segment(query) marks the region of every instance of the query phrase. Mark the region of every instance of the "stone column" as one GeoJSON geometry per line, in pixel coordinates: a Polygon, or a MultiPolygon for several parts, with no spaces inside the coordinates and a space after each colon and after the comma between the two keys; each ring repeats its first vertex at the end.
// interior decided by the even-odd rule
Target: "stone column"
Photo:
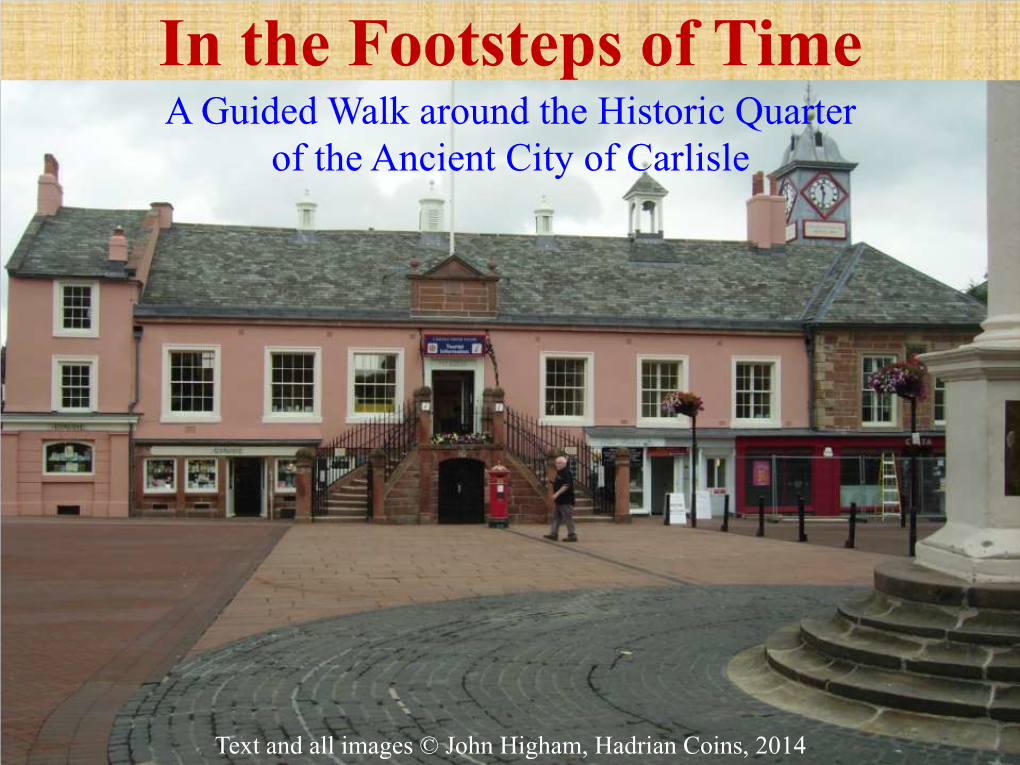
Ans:
{"type": "Polygon", "coordinates": [[[413,395],[415,414],[417,418],[416,437],[416,442],[419,446],[431,444],[433,415],[432,408],[432,390],[428,387],[423,387],[416,390],[413,395]]]}
{"type": "Polygon", "coordinates": [[[377,449],[371,453],[370,458],[372,470],[372,522],[382,522],[386,520],[385,507],[385,470],[387,457],[385,451],[377,449]]]}
{"type": "Polygon", "coordinates": [[[618,448],[616,452],[615,475],[615,498],[614,519],[615,523],[630,523],[631,519],[629,498],[630,478],[630,450],[626,448],[618,448]]]}
{"type": "Polygon", "coordinates": [[[988,184],[989,290],[988,319],[982,324],[984,331],[972,343],[950,351],[922,355],[932,375],[945,380],[947,408],[947,524],[916,547],[918,564],[974,582],[1020,582],[1020,496],[1007,495],[1006,402],[1020,400],[1020,216],[1020,129],[1020,82],[988,82],[988,184]]]}
{"type": "Polygon", "coordinates": [[[312,474],[314,463],[314,453],[310,450],[301,450],[297,455],[295,481],[296,492],[295,503],[295,521],[300,522],[309,522],[313,521],[312,508],[312,474]]]}

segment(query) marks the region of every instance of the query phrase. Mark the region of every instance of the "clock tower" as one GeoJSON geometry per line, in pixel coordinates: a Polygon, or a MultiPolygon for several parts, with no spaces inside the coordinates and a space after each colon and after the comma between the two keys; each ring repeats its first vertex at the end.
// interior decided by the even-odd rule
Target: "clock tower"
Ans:
{"type": "MultiPolygon", "coordinates": [[[[781,167],[774,172],[780,195],[785,196],[786,242],[803,242],[841,246],[851,242],[851,195],[850,174],[857,164],[848,161],[842,156],[834,140],[823,133],[813,118],[813,111],[809,107],[807,124],[802,133],[791,135],[783,156],[781,167]]],[[[811,92],[809,86],[805,100],[810,106],[811,92]]]]}

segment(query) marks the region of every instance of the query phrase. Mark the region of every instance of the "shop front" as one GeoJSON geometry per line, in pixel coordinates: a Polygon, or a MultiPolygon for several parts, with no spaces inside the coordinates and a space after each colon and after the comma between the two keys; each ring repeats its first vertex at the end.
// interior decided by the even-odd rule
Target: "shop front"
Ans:
{"type": "MultiPolygon", "coordinates": [[[[754,514],[763,499],[767,513],[797,513],[799,499],[803,498],[806,512],[819,516],[834,516],[849,512],[853,503],[862,514],[899,517],[901,510],[910,506],[911,469],[910,434],[899,433],[873,436],[836,435],[801,437],[738,437],[736,444],[737,480],[736,507],[739,514],[754,514]]],[[[924,433],[916,460],[920,477],[920,490],[916,505],[919,515],[930,517],[944,516],[946,470],[944,434],[924,433]]]]}

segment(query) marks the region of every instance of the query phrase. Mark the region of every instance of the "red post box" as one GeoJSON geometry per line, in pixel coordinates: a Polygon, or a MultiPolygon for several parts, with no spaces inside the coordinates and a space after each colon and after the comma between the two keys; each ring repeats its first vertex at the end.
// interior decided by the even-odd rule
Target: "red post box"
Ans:
{"type": "Polygon", "coordinates": [[[509,469],[497,463],[489,470],[489,496],[490,500],[489,515],[489,528],[507,528],[508,521],[509,469]]]}

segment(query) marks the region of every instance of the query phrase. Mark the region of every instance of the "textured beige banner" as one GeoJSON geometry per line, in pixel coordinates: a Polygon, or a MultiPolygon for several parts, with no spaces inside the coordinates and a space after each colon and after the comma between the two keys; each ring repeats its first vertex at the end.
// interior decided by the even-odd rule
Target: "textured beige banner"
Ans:
{"type": "MultiPolygon", "coordinates": [[[[7,2],[0,3],[0,77],[6,79],[103,80],[204,79],[562,79],[568,58],[584,61],[584,34],[595,44],[590,64],[572,67],[578,79],[1020,79],[1020,2],[999,2],[206,2],[7,2]],[[190,55],[189,34],[214,34],[219,66],[165,66],[167,45],[165,20],[177,19],[178,58],[186,65],[190,55]],[[782,35],[824,35],[829,65],[780,65],[782,35]],[[266,65],[269,19],[295,38],[297,66],[266,65]],[[465,65],[462,34],[470,23],[476,38],[468,55],[480,59],[485,34],[502,35],[503,62],[499,66],[465,65]],[[354,66],[356,29],[351,20],[387,20],[387,29],[372,24],[366,37],[379,36],[378,54],[369,48],[366,66],[354,66]],[[452,63],[439,67],[426,60],[429,37],[440,32],[452,37],[456,50],[452,63]],[[715,30],[717,20],[755,20],[756,31],[745,25],[740,36],[744,66],[729,66],[731,25],[715,30]],[[414,35],[420,46],[418,63],[404,67],[392,60],[391,45],[400,34],[414,35]],[[851,67],[838,64],[836,54],[837,40],[846,34],[857,36],[861,46],[844,54],[860,61],[851,67]],[[642,54],[645,39],[654,32],[664,36],[653,41],[651,55],[661,57],[664,38],[672,46],[665,64],[653,67],[642,54]],[[689,41],[689,65],[680,65],[683,23],[690,18],[703,22],[689,41]],[[612,60],[600,47],[601,36],[618,34],[618,64],[599,66],[599,59],[612,60]],[[260,65],[247,65],[242,36],[254,23],[261,38],[252,42],[260,65]],[[523,34],[523,67],[511,63],[510,34],[519,23],[523,34]],[[538,55],[557,60],[548,66],[535,64],[532,45],[543,32],[550,47],[538,55]],[[304,39],[316,32],[326,40],[312,39],[310,54],[327,62],[318,67],[303,62],[304,39]],[[759,64],[767,36],[774,66],[759,64]],[[767,33],[760,27],[766,18],[772,23],[767,33]]],[[[409,57],[413,42],[407,36],[397,43],[409,57]]],[[[793,42],[790,56],[796,62],[799,43],[793,42]]],[[[204,57],[208,54],[208,39],[199,45],[204,57]]],[[[811,42],[812,62],[817,60],[816,41],[811,42]]],[[[441,58],[444,48],[433,44],[433,53],[441,58]]]]}

